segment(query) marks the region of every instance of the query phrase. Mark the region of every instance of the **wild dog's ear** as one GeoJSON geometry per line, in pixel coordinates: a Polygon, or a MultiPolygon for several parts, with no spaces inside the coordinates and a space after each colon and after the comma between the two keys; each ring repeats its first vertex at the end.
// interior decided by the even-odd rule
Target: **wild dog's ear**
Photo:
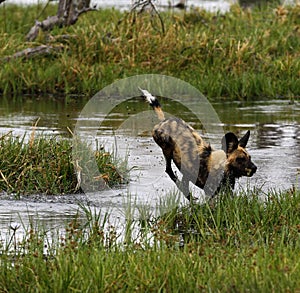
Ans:
{"type": "Polygon", "coordinates": [[[238,148],[239,142],[235,134],[231,132],[228,133],[223,136],[222,141],[222,148],[225,153],[230,153],[236,149],[238,148]]]}
{"type": "Polygon", "coordinates": [[[248,142],[250,135],[250,130],[248,130],[244,136],[240,139],[238,145],[244,148],[245,148],[248,142]]]}

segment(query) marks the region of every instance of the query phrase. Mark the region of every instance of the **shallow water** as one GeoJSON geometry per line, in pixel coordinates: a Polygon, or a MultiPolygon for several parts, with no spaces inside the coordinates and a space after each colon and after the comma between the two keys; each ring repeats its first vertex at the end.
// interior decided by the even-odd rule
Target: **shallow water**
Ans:
{"type": "MultiPolygon", "coordinates": [[[[225,12],[229,10],[230,6],[235,1],[211,0],[186,0],[187,9],[193,9],[194,7],[198,7],[209,11],[216,12],[216,11],[225,12]]],[[[98,9],[105,8],[114,8],[119,10],[123,10],[127,11],[131,9],[133,1],[127,0],[109,0],[111,1],[103,0],[91,0],[91,5],[93,8],[95,4],[98,9]]],[[[152,1],[155,3],[159,10],[164,9],[169,9],[175,6],[181,1],[171,0],[172,1],[166,0],[159,0],[157,1],[152,1]]],[[[47,2],[47,0],[10,0],[9,3],[24,4],[35,4],[40,3],[47,2]]]]}
{"type": "MultiPolygon", "coordinates": [[[[131,202],[136,208],[146,204],[153,212],[158,205],[163,195],[170,194],[176,190],[173,183],[164,172],[164,159],[158,146],[152,141],[150,125],[157,123],[155,115],[148,105],[139,99],[131,99],[116,107],[97,127],[97,137],[89,137],[90,129],[86,129],[87,139],[101,143],[108,149],[114,151],[117,156],[128,159],[128,166],[131,170],[129,185],[122,188],[92,194],[48,197],[42,196],[36,196],[15,200],[13,195],[2,194],[0,198],[0,228],[2,238],[8,235],[4,232],[9,230],[11,225],[18,225],[23,223],[25,227],[32,223],[40,222],[49,230],[62,227],[79,212],[78,203],[104,210],[115,208],[119,216],[123,214],[126,203],[131,202]]],[[[205,128],[196,116],[200,117],[204,113],[191,113],[187,106],[193,106],[193,101],[182,107],[170,100],[162,100],[165,112],[174,115],[179,116],[188,122],[216,148],[220,148],[221,133],[213,131],[215,126],[225,131],[232,131],[240,136],[250,128],[251,134],[248,146],[248,150],[258,168],[257,173],[251,178],[243,178],[238,181],[237,188],[242,189],[255,186],[261,188],[263,193],[270,189],[283,190],[291,188],[293,185],[300,189],[299,171],[300,167],[300,106],[299,102],[292,103],[285,100],[262,101],[249,103],[245,102],[218,102],[212,104],[221,122],[209,125],[205,128]]],[[[30,132],[36,120],[40,118],[36,131],[51,135],[68,136],[67,126],[73,129],[85,102],[79,99],[71,99],[67,102],[62,102],[53,98],[35,98],[25,97],[21,99],[12,100],[1,98],[0,103],[0,135],[4,134],[10,131],[15,135],[23,135],[30,132]]],[[[203,192],[197,188],[193,188],[195,194],[199,197],[203,197],[203,192]]],[[[98,113],[96,117],[103,117],[104,113],[98,113]]],[[[186,203],[184,197],[180,196],[181,202],[186,203]]]]}

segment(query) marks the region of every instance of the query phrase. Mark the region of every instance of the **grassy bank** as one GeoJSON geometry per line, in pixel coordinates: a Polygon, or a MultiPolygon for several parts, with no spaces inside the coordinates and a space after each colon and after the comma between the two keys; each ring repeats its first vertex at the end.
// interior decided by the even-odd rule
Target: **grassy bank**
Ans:
{"type": "Polygon", "coordinates": [[[295,190],[290,192],[269,194],[265,203],[259,201],[257,192],[248,192],[235,198],[224,198],[213,207],[205,206],[184,207],[172,214],[198,221],[185,224],[185,232],[189,231],[189,237],[185,237],[184,245],[179,245],[179,234],[171,227],[175,217],[165,217],[157,219],[149,226],[139,226],[137,222],[128,222],[126,230],[139,229],[139,240],[127,233],[126,244],[121,242],[113,226],[107,225],[107,218],[91,212],[88,208],[84,208],[88,219],[82,223],[75,219],[67,228],[65,236],[53,236],[52,240],[45,241],[46,236],[41,229],[29,229],[27,239],[16,244],[11,236],[11,247],[3,247],[0,259],[0,286],[4,292],[71,292],[75,291],[86,292],[135,292],[193,292],[197,291],[210,292],[294,292],[300,289],[300,268],[299,264],[300,232],[299,226],[300,216],[300,192],[295,190]]]}
{"type": "Polygon", "coordinates": [[[125,169],[125,163],[120,163],[110,154],[101,149],[94,151],[87,145],[82,143],[76,148],[77,152],[75,156],[72,152],[72,141],[55,137],[51,137],[35,136],[33,131],[30,137],[15,137],[10,134],[4,135],[0,137],[0,190],[18,195],[39,194],[45,194],[49,195],[58,194],[68,194],[82,191],[81,185],[88,186],[85,191],[99,190],[103,189],[106,185],[110,186],[126,182],[125,169]],[[93,167],[94,161],[97,166],[97,171],[93,167]]]}
{"type": "Polygon", "coordinates": [[[186,13],[162,13],[164,32],[157,17],[152,17],[146,13],[139,14],[133,13],[129,14],[111,10],[103,10],[82,15],[74,26],[66,28],[55,28],[50,35],[42,32],[34,43],[24,42],[25,36],[37,17],[40,21],[56,13],[55,8],[51,5],[45,10],[40,6],[18,8],[4,4],[0,8],[0,63],[0,92],[5,94],[28,93],[70,93],[92,95],[115,80],[138,74],[153,73],[171,75],[189,82],[210,98],[246,99],[283,97],[293,99],[299,97],[300,81],[299,75],[300,65],[299,53],[300,49],[299,27],[300,6],[284,7],[267,6],[251,10],[243,10],[238,6],[233,6],[230,12],[222,14],[194,10],[186,13]],[[60,49],[49,54],[28,59],[4,61],[3,58],[23,49],[37,46],[43,44],[50,45],[60,49]]]}

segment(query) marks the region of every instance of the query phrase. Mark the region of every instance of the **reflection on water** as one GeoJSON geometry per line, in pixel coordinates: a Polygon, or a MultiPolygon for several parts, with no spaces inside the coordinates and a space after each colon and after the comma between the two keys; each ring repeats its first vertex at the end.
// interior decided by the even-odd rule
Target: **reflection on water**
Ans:
{"type": "Polygon", "coordinates": [[[16,135],[24,134],[26,132],[30,132],[37,119],[40,118],[38,125],[37,130],[46,134],[61,134],[66,133],[66,128],[69,126],[74,124],[73,122],[77,117],[83,107],[84,107],[85,101],[81,99],[70,99],[66,102],[50,97],[41,97],[33,98],[27,97],[15,99],[1,97],[0,102],[0,133],[2,134],[11,131],[16,135]]]}
{"type": "MultiPolygon", "coordinates": [[[[251,179],[239,179],[240,188],[244,188],[249,185],[261,187],[265,190],[272,189],[287,189],[294,185],[300,188],[299,174],[300,164],[300,104],[277,100],[275,101],[245,103],[247,102],[214,103],[214,107],[225,131],[233,131],[240,137],[246,130],[251,129],[251,135],[248,148],[253,160],[258,167],[258,171],[251,179]]],[[[151,138],[151,126],[158,122],[153,112],[143,100],[136,98],[118,105],[104,120],[102,124],[98,126],[97,139],[105,144],[106,148],[116,151],[121,156],[128,156],[131,180],[128,187],[114,191],[110,194],[99,194],[86,197],[86,202],[99,208],[112,205],[121,207],[124,202],[124,196],[129,192],[137,197],[135,202],[139,204],[146,203],[154,207],[159,201],[160,196],[166,192],[174,190],[174,185],[164,172],[165,165],[161,151],[151,138]]],[[[67,126],[73,130],[80,112],[87,101],[76,99],[66,102],[48,98],[7,100],[3,98],[0,101],[0,135],[12,131],[14,135],[22,135],[30,132],[36,120],[40,118],[37,130],[47,135],[57,134],[69,136],[67,126]]],[[[77,212],[77,202],[73,200],[67,201],[59,199],[55,202],[49,203],[46,199],[42,202],[37,203],[30,199],[25,202],[11,200],[3,195],[0,204],[0,228],[7,227],[10,221],[19,221],[19,215],[35,216],[50,223],[54,219],[59,226],[77,212]]],[[[217,148],[220,148],[220,142],[222,134],[211,133],[201,125],[196,116],[185,107],[168,99],[162,99],[162,104],[166,113],[171,113],[182,118],[189,123],[217,148]]],[[[103,113],[98,113],[93,119],[102,118],[103,113]]],[[[197,188],[196,192],[201,195],[202,191],[197,188]]]]}

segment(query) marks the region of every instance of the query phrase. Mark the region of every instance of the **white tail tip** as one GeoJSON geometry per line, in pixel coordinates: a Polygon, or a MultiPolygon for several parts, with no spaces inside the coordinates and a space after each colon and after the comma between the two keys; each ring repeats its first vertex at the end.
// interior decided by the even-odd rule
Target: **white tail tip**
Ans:
{"type": "Polygon", "coordinates": [[[156,100],[156,96],[155,98],[151,93],[146,90],[144,90],[139,87],[139,89],[145,97],[147,101],[151,104],[156,100]]]}

